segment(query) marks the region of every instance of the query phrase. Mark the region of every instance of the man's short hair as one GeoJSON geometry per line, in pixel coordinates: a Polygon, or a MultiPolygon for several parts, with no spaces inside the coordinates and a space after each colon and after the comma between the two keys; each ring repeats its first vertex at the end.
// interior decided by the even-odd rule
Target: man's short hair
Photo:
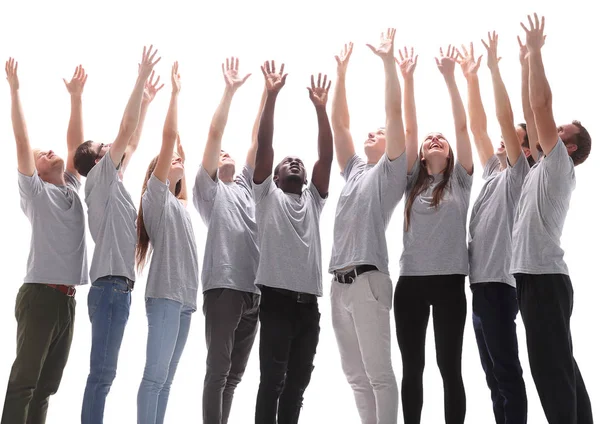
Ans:
{"type": "Polygon", "coordinates": [[[88,140],[78,146],[75,153],[74,158],[74,164],[75,168],[80,175],[86,177],[91,169],[95,166],[98,153],[93,148],[92,140],[88,140]]]}
{"type": "Polygon", "coordinates": [[[568,143],[572,143],[577,145],[577,149],[571,154],[571,158],[576,166],[584,162],[588,157],[591,151],[591,137],[589,133],[585,127],[577,120],[573,120],[572,123],[574,125],[579,129],[579,133],[575,135],[575,136],[568,140],[562,140],[568,143]]]}

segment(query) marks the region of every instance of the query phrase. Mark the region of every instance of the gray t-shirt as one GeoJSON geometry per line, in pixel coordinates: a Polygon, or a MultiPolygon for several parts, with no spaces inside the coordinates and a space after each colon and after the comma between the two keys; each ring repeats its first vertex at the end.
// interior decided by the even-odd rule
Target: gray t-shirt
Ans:
{"type": "Polygon", "coordinates": [[[125,188],[119,175],[118,171],[107,152],[88,174],[85,187],[85,200],[88,207],[88,223],[91,235],[95,245],[90,272],[90,280],[93,282],[100,278],[108,275],[126,277],[135,282],[134,258],[137,239],[136,230],[136,209],[130,195],[125,188]]]}
{"type": "Polygon", "coordinates": [[[260,184],[253,183],[259,238],[260,259],[255,284],[322,296],[321,247],[319,227],[320,215],[325,202],[312,182],[300,195],[285,193],[276,186],[270,177],[260,184]]]}
{"type": "Polygon", "coordinates": [[[201,277],[204,292],[211,289],[224,288],[259,294],[259,290],[254,284],[258,267],[259,255],[257,236],[258,232],[255,217],[255,205],[252,188],[253,169],[247,164],[232,183],[225,183],[219,179],[213,180],[202,166],[198,171],[193,191],[194,204],[207,227],[207,236],[201,277]]]}
{"type": "MultiPolygon", "coordinates": [[[[400,261],[400,275],[407,276],[448,275],[456,274],[468,275],[468,254],[466,242],[466,223],[472,183],[472,177],[458,161],[454,167],[452,175],[446,187],[441,201],[435,209],[432,205],[434,187],[442,180],[442,174],[433,175],[433,181],[426,190],[415,198],[412,207],[409,231],[404,231],[403,238],[404,247],[400,261]]],[[[406,199],[408,199],[412,188],[416,181],[420,164],[418,159],[408,177],[406,192],[406,199]]]]}
{"type": "Polygon", "coordinates": [[[516,287],[514,277],[509,273],[512,254],[512,232],[516,207],[521,191],[524,180],[530,168],[525,156],[522,152],[515,165],[502,170],[499,158],[495,154],[489,159],[484,169],[483,176],[485,181],[480,193],[472,208],[469,230],[469,258],[470,262],[469,277],[470,283],[493,282],[502,282],[516,287]]]}
{"type": "Polygon", "coordinates": [[[145,298],[155,298],[170,299],[196,310],[197,293],[199,284],[199,272],[198,259],[194,234],[190,217],[185,207],[169,190],[169,183],[163,183],[152,174],[147,183],[147,188],[142,197],[142,215],[145,227],[149,237],[152,248],[152,256],[147,281],[145,298]]]}
{"type": "Polygon", "coordinates": [[[392,162],[385,153],[375,165],[367,165],[364,160],[355,155],[348,161],[342,175],[346,181],[339,198],[335,217],[332,255],[329,267],[330,272],[348,267],[368,264],[377,266],[379,271],[388,274],[388,253],[385,232],[393,212],[403,195],[406,187],[406,157],[404,153],[392,162]]]}
{"type": "Polygon", "coordinates": [[[559,139],[552,151],[533,166],[525,179],[518,204],[513,232],[513,252],[510,272],[514,274],[518,273],[535,274],[563,274],[568,275],[568,268],[563,258],[564,252],[560,245],[560,239],[569,207],[571,194],[576,184],[574,165],[562,140],[559,139]]]}
{"type": "Polygon", "coordinates": [[[88,270],[85,237],[85,221],[83,208],[81,200],[77,193],[80,187],[80,183],[76,177],[68,172],[64,172],[65,186],[59,186],[43,181],[35,171],[31,177],[18,173],[18,181],[21,209],[30,221],[32,229],[31,234],[30,251],[27,263],[27,271],[23,283],[39,283],[69,285],[82,285],[88,283],[88,270]]]}

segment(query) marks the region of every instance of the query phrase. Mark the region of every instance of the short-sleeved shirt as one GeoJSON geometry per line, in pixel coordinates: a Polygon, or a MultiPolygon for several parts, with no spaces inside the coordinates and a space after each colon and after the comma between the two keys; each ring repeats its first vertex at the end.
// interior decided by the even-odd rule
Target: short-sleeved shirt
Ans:
{"type": "Polygon", "coordinates": [[[85,200],[88,207],[88,223],[91,235],[95,245],[90,272],[90,280],[93,282],[103,276],[120,276],[135,281],[135,249],[137,240],[136,227],[136,221],[137,215],[135,206],[119,175],[108,151],[88,174],[85,187],[85,200]]]}
{"type": "Polygon", "coordinates": [[[153,173],[147,182],[147,188],[142,197],[142,214],[144,225],[149,237],[152,250],[151,262],[148,274],[145,298],[155,298],[170,299],[196,310],[197,294],[199,283],[199,272],[198,259],[194,234],[190,216],[184,205],[169,191],[169,182],[162,183],[153,173]]]}
{"type": "Polygon", "coordinates": [[[516,287],[515,279],[510,273],[510,267],[512,255],[512,232],[516,207],[521,191],[524,180],[530,168],[525,156],[522,152],[514,166],[509,165],[502,171],[499,158],[494,154],[488,161],[483,172],[484,183],[480,193],[472,208],[469,230],[469,258],[470,262],[469,277],[470,283],[493,282],[502,282],[516,287]]]}
{"type": "Polygon", "coordinates": [[[81,200],[77,193],[80,187],[80,182],[76,177],[68,172],[64,172],[65,186],[61,186],[45,182],[39,176],[35,170],[33,176],[28,176],[18,173],[18,181],[21,209],[30,221],[32,228],[30,246],[30,251],[27,263],[27,271],[23,283],[35,283],[65,285],[82,285],[88,283],[88,269],[85,236],[85,221],[83,208],[81,200]]]}
{"type": "Polygon", "coordinates": [[[301,195],[286,193],[277,187],[270,177],[260,184],[253,183],[259,239],[260,259],[256,279],[257,286],[266,286],[322,296],[321,247],[319,225],[319,218],[325,202],[312,182],[308,186],[301,195]]]}
{"type": "Polygon", "coordinates": [[[337,206],[334,225],[334,237],[329,272],[353,266],[364,265],[374,265],[382,272],[388,274],[388,253],[385,232],[394,210],[404,194],[406,183],[406,157],[404,153],[392,162],[385,153],[376,164],[370,165],[356,155],[348,161],[342,175],[346,181],[341,193],[337,206]]]}
{"type": "Polygon", "coordinates": [[[258,233],[255,215],[255,206],[252,188],[253,169],[247,164],[233,182],[225,183],[217,178],[213,180],[202,166],[198,171],[193,191],[194,204],[207,227],[207,237],[202,270],[202,278],[203,291],[219,288],[225,288],[259,294],[259,290],[254,283],[259,262],[258,233]]]}
{"type": "MultiPolygon", "coordinates": [[[[440,202],[437,207],[432,206],[434,189],[443,180],[443,174],[437,174],[431,177],[431,182],[426,190],[416,197],[413,203],[408,230],[405,229],[403,236],[404,247],[400,261],[400,276],[451,275],[455,274],[468,275],[468,255],[466,239],[466,222],[469,205],[472,182],[472,178],[461,164],[457,162],[440,202]]],[[[408,177],[406,196],[407,200],[418,176],[420,161],[417,160],[408,177]]]]}
{"type": "Polygon", "coordinates": [[[518,204],[513,231],[513,251],[511,267],[511,274],[523,273],[528,274],[563,274],[568,275],[568,268],[563,258],[564,254],[560,244],[564,223],[568,212],[571,196],[576,184],[574,164],[562,140],[560,138],[552,151],[533,166],[525,179],[518,204]]]}

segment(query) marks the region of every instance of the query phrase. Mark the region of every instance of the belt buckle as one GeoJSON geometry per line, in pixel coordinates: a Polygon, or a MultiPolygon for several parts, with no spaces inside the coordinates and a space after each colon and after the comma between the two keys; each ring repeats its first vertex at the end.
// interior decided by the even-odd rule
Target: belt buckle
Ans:
{"type": "Polygon", "coordinates": [[[76,290],[74,286],[68,286],[67,293],[66,291],[67,296],[72,297],[74,297],[76,292],[76,290]]]}

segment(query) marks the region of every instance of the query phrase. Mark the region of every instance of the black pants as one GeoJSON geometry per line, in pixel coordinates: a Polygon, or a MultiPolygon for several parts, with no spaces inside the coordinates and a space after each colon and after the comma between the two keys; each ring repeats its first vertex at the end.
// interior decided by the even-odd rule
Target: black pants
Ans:
{"type": "Polygon", "coordinates": [[[73,335],[75,312],[75,300],[59,291],[41,284],[22,284],[17,296],[15,310],[17,325],[17,354],[10,374],[1,424],[41,424],[45,422],[50,396],[57,393],[68,358],[73,335]]]}
{"type": "Polygon", "coordinates": [[[471,285],[473,295],[472,304],[473,310],[472,319],[481,362],[485,373],[487,384],[490,389],[496,424],[525,424],[527,420],[527,400],[522,368],[519,360],[518,345],[515,320],[518,313],[518,307],[516,289],[502,282],[485,282],[471,285]]]}
{"type": "Polygon", "coordinates": [[[425,362],[425,345],[426,333],[430,312],[430,306],[433,306],[433,318],[437,363],[443,380],[444,394],[445,420],[447,424],[464,424],[466,409],[466,401],[461,368],[463,337],[466,318],[466,298],[464,288],[465,275],[445,275],[443,276],[401,276],[396,287],[394,298],[394,311],[397,335],[403,362],[403,373],[401,393],[404,420],[405,424],[420,424],[423,401],[423,383],[422,379],[425,362]]]}
{"type": "Polygon", "coordinates": [[[256,407],[255,424],[294,424],[298,423],[304,392],[310,382],[320,329],[319,325],[320,315],[315,297],[313,303],[300,303],[294,298],[280,293],[268,287],[263,287],[259,310],[260,330],[260,342],[259,353],[261,374],[256,407]]]}
{"type": "Polygon", "coordinates": [[[573,352],[570,328],[570,321],[573,305],[573,289],[569,276],[561,274],[548,274],[542,275],[516,274],[518,302],[525,328],[530,367],[542,406],[549,424],[592,424],[593,420],[590,400],[577,364],[573,356],[573,352]]]}

